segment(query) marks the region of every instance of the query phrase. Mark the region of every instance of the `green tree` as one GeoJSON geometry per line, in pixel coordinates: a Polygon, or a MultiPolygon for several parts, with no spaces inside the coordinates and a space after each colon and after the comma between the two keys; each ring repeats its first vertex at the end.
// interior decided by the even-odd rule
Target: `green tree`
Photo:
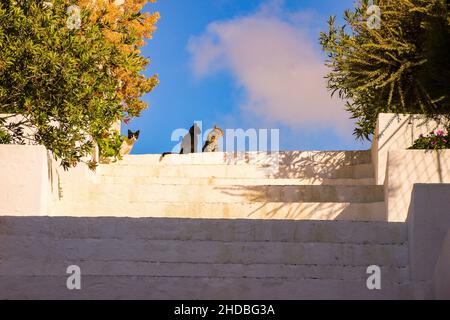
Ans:
{"type": "Polygon", "coordinates": [[[380,0],[373,3],[380,8],[381,18],[379,28],[368,22],[374,12],[367,12],[371,4],[369,0],[357,0],[354,10],[346,10],[344,14],[345,26],[337,25],[335,17],[330,17],[328,32],[321,32],[320,42],[328,57],[326,64],[331,69],[327,77],[329,90],[346,101],[346,108],[357,121],[357,126],[354,132],[357,137],[369,139],[374,130],[378,114],[384,112],[411,114],[416,113],[425,114],[428,118],[443,119],[438,115],[444,115],[444,120],[450,116],[450,5],[448,0],[380,0]]]}
{"type": "MultiPolygon", "coordinates": [[[[3,0],[0,5],[0,114],[19,114],[24,118],[19,122],[8,125],[5,117],[0,117],[0,141],[20,143],[28,140],[32,143],[45,145],[61,163],[64,168],[76,165],[83,157],[91,155],[94,142],[99,145],[103,156],[117,155],[121,142],[120,134],[109,130],[115,121],[137,116],[148,106],[140,99],[142,95],[151,91],[158,81],[156,75],[148,78],[141,74],[149,61],[139,54],[139,47],[143,45],[142,37],[150,37],[158,16],[149,16],[139,11],[147,1],[139,0],[127,1],[125,7],[114,11],[112,1],[100,1],[101,7],[69,9],[76,1],[64,0],[3,0]],[[27,135],[20,129],[24,126],[35,129],[31,135],[27,135]],[[101,18],[110,17],[114,12],[114,24],[101,18]],[[133,25],[145,26],[144,30],[133,31],[133,25]],[[75,17],[78,9],[80,13],[79,22],[75,17]]],[[[91,160],[88,165],[95,167],[95,163],[91,160]]]]}

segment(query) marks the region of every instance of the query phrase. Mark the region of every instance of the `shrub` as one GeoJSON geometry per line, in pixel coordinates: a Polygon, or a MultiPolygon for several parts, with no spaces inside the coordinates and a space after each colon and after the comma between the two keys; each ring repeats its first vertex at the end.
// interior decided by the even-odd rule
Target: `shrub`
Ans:
{"type": "MultiPolygon", "coordinates": [[[[14,143],[26,137],[27,142],[44,145],[65,168],[71,167],[92,153],[94,143],[99,144],[103,157],[118,152],[119,133],[109,131],[115,121],[139,116],[148,105],[140,99],[158,84],[157,76],[146,77],[143,73],[150,60],[140,55],[140,49],[144,43],[142,38],[150,38],[159,15],[140,12],[144,5],[155,0],[128,0],[124,2],[103,0],[1,0],[0,5],[0,114],[20,114],[24,119],[14,125],[6,125],[0,115],[0,129],[9,134],[14,143]],[[36,131],[32,136],[24,137],[20,126],[32,128],[36,131]]],[[[11,141],[3,133],[3,141],[11,141]]],[[[95,167],[95,163],[89,163],[90,167],[95,167]]]]}
{"type": "Polygon", "coordinates": [[[336,93],[347,102],[346,108],[357,121],[354,133],[358,138],[369,138],[374,131],[378,113],[414,114],[424,114],[430,119],[435,119],[439,115],[450,116],[450,0],[383,0],[373,1],[381,11],[381,20],[378,27],[368,23],[377,16],[367,12],[372,2],[367,0],[356,0],[354,10],[347,10],[344,15],[345,25],[339,27],[334,16],[329,19],[329,31],[321,33],[320,42],[328,57],[326,64],[330,69],[328,76],[328,87],[332,94],[336,93]]]}

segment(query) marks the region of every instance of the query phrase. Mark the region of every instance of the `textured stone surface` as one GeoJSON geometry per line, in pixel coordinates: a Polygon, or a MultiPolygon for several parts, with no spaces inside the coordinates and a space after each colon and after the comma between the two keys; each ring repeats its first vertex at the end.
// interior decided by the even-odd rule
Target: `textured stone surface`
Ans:
{"type": "Polygon", "coordinates": [[[190,178],[194,177],[207,178],[213,177],[218,178],[301,178],[309,177],[324,178],[345,178],[349,179],[364,178],[373,178],[373,166],[370,164],[363,164],[334,167],[323,167],[319,164],[313,164],[309,167],[295,167],[286,169],[263,165],[247,164],[238,165],[218,164],[149,164],[131,165],[119,162],[115,164],[108,164],[100,165],[97,170],[99,175],[110,176],[115,176],[126,175],[132,177],[140,176],[175,177],[190,178]]]}
{"type": "Polygon", "coordinates": [[[10,214],[25,215],[44,215],[48,212],[50,187],[48,175],[47,158],[47,150],[42,146],[6,145],[0,145],[0,215],[10,214]]]}
{"type": "Polygon", "coordinates": [[[402,245],[353,244],[317,243],[274,242],[244,242],[204,241],[192,240],[188,241],[174,240],[135,240],[131,241],[119,239],[59,239],[39,237],[30,237],[0,236],[0,255],[5,256],[15,254],[24,258],[36,256],[60,259],[71,257],[75,259],[90,260],[94,259],[105,260],[145,260],[167,262],[192,262],[241,263],[245,264],[262,263],[310,264],[331,265],[366,265],[377,264],[382,265],[390,263],[395,266],[406,266],[408,262],[406,246],[402,245]]]}
{"type": "MultiPolygon", "coordinates": [[[[389,152],[388,159],[388,167],[386,176],[385,197],[389,221],[405,221],[407,217],[408,211],[411,201],[412,192],[414,184],[441,184],[450,183],[450,150],[441,150],[437,151],[431,150],[400,150],[389,152]]],[[[437,204],[432,205],[437,207],[437,204]]]]}
{"type": "Polygon", "coordinates": [[[154,218],[114,218],[108,217],[96,218],[56,217],[5,217],[0,217],[0,236],[21,236],[87,239],[91,238],[122,239],[171,240],[235,241],[247,242],[245,241],[312,242],[379,244],[403,244],[407,242],[407,228],[405,223],[341,221],[302,221],[280,220],[246,220],[218,219],[176,219],[154,218]]]}
{"type": "Polygon", "coordinates": [[[356,179],[346,178],[331,178],[309,177],[288,179],[280,178],[275,179],[271,178],[219,178],[211,177],[205,178],[193,177],[189,178],[177,177],[134,176],[134,177],[127,176],[97,176],[96,179],[98,183],[110,184],[123,184],[134,185],[138,187],[141,185],[157,185],[161,186],[166,185],[191,185],[227,186],[232,185],[248,186],[281,185],[286,186],[309,185],[339,185],[344,186],[371,185],[375,185],[374,178],[360,178],[356,179]]]}
{"type": "Polygon", "coordinates": [[[220,278],[198,277],[148,277],[142,276],[126,277],[104,276],[85,276],[82,281],[80,290],[68,290],[65,286],[66,277],[50,276],[0,276],[0,283],[3,289],[0,293],[0,298],[5,299],[134,299],[204,299],[212,300],[223,299],[237,300],[298,299],[410,299],[415,297],[410,285],[406,284],[393,284],[382,286],[382,290],[367,290],[365,281],[353,281],[310,279],[303,279],[297,280],[278,278],[273,279],[263,278],[220,278]]]}
{"type": "Polygon", "coordinates": [[[277,163],[282,168],[287,169],[295,167],[305,167],[308,165],[320,165],[324,167],[337,167],[361,164],[371,164],[371,155],[370,151],[363,150],[361,151],[281,151],[276,153],[276,157],[272,154],[264,152],[228,153],[221,152],[211,153],[195,153],[183,155],[172,154],[164,156],[161,160],[161,155],[156,154],[134,155],[126,155],[121,163],[129,165],[156,164],[168,164],[172,165],[187,164],[201,165],[210,164],[219,164],[238,165],[242,164],[265,165],[277,163]]]}
{"type": "Polygon", "coordinates": [[[361,203],[384,202],[384,190],[382,186],[329,186],[289,185],[285,186],[281,185],[244,186],[238,185],[220,186],[198,185],[194,184],[186,185],[169,184],[159,185],[141,185],[137,187],[131,185],[117,184],[95,184],[80,188],[75,192],[69,192],[64,196],[64,200],[77,201],[94,201],[109,200],[117,203],[140,202],[175,202],[198,203],[210,203],[219,202],[223,203],[244,202],[254,203],[275,202],[348,202],[361,203]]]}
{"type": "MultiPolygon", "coordinates": [[[[69,265],[79,265],[83,275],[98,276],[103,275],[129,277],[135,276],[160,277],[189,277],[222,278],[262,278],[339,280],[354,281],[362,281],[367,279],[366,266],[332,265],[268,264],[235,264],[171,262],[158,262],[142,260],[131,260],[127,261],[115,260],[83,260],[71,259],[52,261],[41,259],[22,259],[18,260],[10,259],[0,264],[0,275],[21,276],[61,276],[69,265]]],[[[382,282],[386,284],[408,282],[410,270],[406,267],[381,266],[382,282]]]]}
{"type": "Polygon", "coordinates": [[[132,298],[149,299],[333,299],[398,299],[415,297],[415,287],[410,286],[406,234],[406,225],[402,223],[337,221],[218,220],[196,219],[34,217],[0,217],[0,298],[70,299],[75,298],[102,299],[128,299],[132,298]],[[381,267],[382,291],[371,291],[366,288],[367,267],[375,263],[381,267]],[[67,278],[66,267],[75,264],[81,268],[81,291],[70,291],[65,286],[67,278]]]}
{"type": "Polygon", "coordinates": [[[414,280],[431,282],[432,281],[437,261],[441,253],[445,238],[450,228],[450,184],[414,184],[412,200],[408,216],[409,248],[411,271],[411,276],[414,280]]]}
{"type": "Polygon", "coordinates": [[[446,237],[443,243],[441,251],[436,265],[433,282],[435,298],[441,300],[450,300],[450,238],[450,228],[447,233],[446,237]]]}
{"type": "Polygon", "coordinates": [[[385,202],[372,203],[324,202],[320,203],[312,202],[299,202],[289,203],[275,202],[251,203],[247,202],[229,203],[202,203],[172,202],[119,202],[104,200],[95,200],[93,201],[63,201],[55,205],[49,213],[53,216],[101,216],[106,217],[110,216],[125,217],[155,217],[188,218],[227,219],[270,219],[293,220],[347,220],[370,221],[386,221],[385,202]]]}

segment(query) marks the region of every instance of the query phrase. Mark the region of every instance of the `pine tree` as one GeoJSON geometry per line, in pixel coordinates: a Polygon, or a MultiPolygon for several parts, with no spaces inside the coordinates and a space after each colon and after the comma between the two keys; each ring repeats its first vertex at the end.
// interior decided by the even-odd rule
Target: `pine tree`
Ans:
{"type": "Polygon", "coordinates": [[[385,0],[373,1],[380,8],[381,16],[379,28],[370,23],[374,12],[367,12],[371,4],[368,0],[358,0],[353,11],[349,10],[344,12],[345,26],[337,26],[335,17],[329,17],[329,31],[321,33],[320,42],[328,57],[326,64],[331,70],[327,76],[329,90],[346,101],[346,107],[352,118],[357,119],[357,126],[354,132],[357,137],[369,139],[375,128],[376,120],[379,113],[388,112],[399,114],[408,114],[419,113],[435,119],[443,119],[439,115],[450,119],[450,5],[448,0],[385,0]]]}

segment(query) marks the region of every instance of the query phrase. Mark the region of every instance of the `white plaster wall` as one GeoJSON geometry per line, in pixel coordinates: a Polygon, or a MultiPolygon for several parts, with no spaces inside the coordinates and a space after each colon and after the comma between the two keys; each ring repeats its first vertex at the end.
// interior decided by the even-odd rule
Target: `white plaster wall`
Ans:
{"type": "Polygon", "coordinates": [[[47,215],[51,212],[51,208],[64,196],[64,189],[71,185],[82,185],[94,181],[96,175],[94,171],[89,170],[86,164],[80,162],[76,167],[65,171],[46,149],[44,146],[36,145],[0,145],[0,215],[16,215],[18,216],[47,215]]]}
{"type": "Polygon", "coordinates": [[[387,163],[387,171],[385,185],[385,199],[388,216],[388,221],[405,221],[408,214],[408,209],[411,202],[411,197],[414,184],[419,183],[450,183],[450,150],[431,151],[421,150],[397,150],[389,152],[387,163]]]}
{"type": "Polygon", "coordinates": [[[48,162],[46,149],[42,146],[22,145],[0,145],[0,215],[44,215],[48,213],[50,185],[48,175],[48,162]]]}
{"type": "MultiPolygon", "coordinates": [[[[81,187],[93,182],[96,178],[96,172],[89,169],[86,163],[81,162],[75,167],[65,170],[61,167],[58,161],[53,158],[50,152],[48,152],[48,178],[49,182],[48,197],[48,209],[45,215],[51,215],[52,209],[67,195],[69,187],[77,188],[81,191],[81,187]]],[[[71,214],[71,212],[66,212],[66,214],[71,214]]]]}
{"type": "MultiPolygon", "coordinates": [[[[419,283],[422,282],[431,285],[435,271],[436,264],[443,249],[444,240],[450,228],[450,184],[416,184],[414,187],[411,204],[408,217],[408,229],[409,259],[411,275],[412,280],[419,283]]],[[[450,272],[450,267],[447,270],[440,273],[438,278],[444,278],[449,276],[450,272]]],[[[444,255],[442,263],[445,263],[446,256],[444,255]]]]}
{"type": "Polygon", "coordinates": [[[386,113],[379,114],[372,146],[372,157],[375,173],[376,183],[380,185],[384,184],[388,154],[391,151],[408,149],[421,134],[427,134],[434,130],[444,128],[433,121],[425,122],[423,116],[419,115],[398,115],[386,113]]]}
{"type": "Polygon", "coordinates": [[[443,300],[450,300],[450,229],[449,229],[441,251],[440,256],[436,265],[436,268],[434,280],[434,291],[436,299],[443,300]]]}

